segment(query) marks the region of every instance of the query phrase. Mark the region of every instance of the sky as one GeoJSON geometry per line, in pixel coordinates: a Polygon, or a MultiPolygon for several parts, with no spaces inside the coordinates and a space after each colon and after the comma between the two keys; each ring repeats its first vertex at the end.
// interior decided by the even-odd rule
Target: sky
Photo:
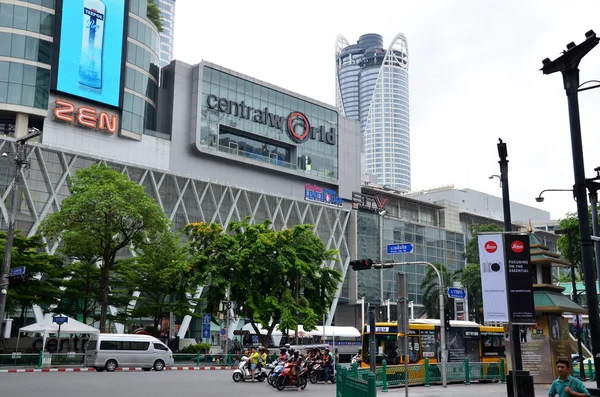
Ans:
{"type": "MultiPolygon", "coordinates": [[[[571,41],[579,44],[591,28],[600,34],[600,2],[596,0],[563,1],[553,0],[479,0],[313,1],[240,1],[177,0],[174,53],[176,59],[192,64],[206,60],[335,106],[335,38],[342,33],[352,44],[364,33],[380,33],[386,47],[397,33],[403,32],[408,40],[409,62],[411,156],[413,191],[453,184],[458,188],[469,188],[500,196],[502,192],[497,179],[489,180],[490,175],[499,174],[497,143],[500,137],[508,146],[510,196],[512,200],[549,211],[553,220],[577,210],[570,192],[546,192],[543,204],[534,200],[543,189],[571,189],[574,182],[567,104],[561,74],[543,75],[540,69],[544,58],[556,59],[571,41]]],[[[600,93],[600,89],[579,93],[586,177],[593,177],[600,160],[597,149],[600,145],[600,93]]],[[[600,78],[600,49],[598,45],[580,64],[581,82],[600,78]]]]}

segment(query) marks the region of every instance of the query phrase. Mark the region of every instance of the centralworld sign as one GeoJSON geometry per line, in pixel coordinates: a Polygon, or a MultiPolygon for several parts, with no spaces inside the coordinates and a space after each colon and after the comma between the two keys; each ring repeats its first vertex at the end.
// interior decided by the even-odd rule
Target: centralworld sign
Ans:
{"type": "Polygon", "coordinates": [[[256,109],[250,106],[245,105],[244,101],[238,102],[232,101],[225,98],[220,98],[213,94],[207,96],[206,102],[207,108],[223,113],[229,114],[283,131],[285,130],[293,141],[297,143],[302,143],[311,139],[331,145],[336,145],[336,129],[332,127],[326,130],[324,126],[315,127],[311,126],[307,117],[302,113],[297,111],[293,111],[286,117],[269,112],[269,108],[256,109]]]}

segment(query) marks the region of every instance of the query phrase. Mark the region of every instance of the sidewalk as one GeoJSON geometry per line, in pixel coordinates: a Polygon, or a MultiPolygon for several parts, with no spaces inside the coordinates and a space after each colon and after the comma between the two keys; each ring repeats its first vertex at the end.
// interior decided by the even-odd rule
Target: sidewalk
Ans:
{"type": "MultiPolygon", "coordinates": [[[[470,385],[458,384],[450,384],[445,389],[440,385],[434,385],[428,388],[423,386],[409,387],[409,397],[443,397],[450,396],[473,397],[494,397],[507,396],[507,385],[499,383],[479,383],[475,382],[470,385]]],[[[378,388],[378,396],[386,397],[386,394],[390,397],[403,397],[405,392],[403,387],[401,388],[391,388],[388,393],[384,393],[378,388]]],[[[544,397],[548,396],[548,391],[551,385],[536,385],[535,392],[535,397],[544,397]]],[[[584,382],[587,387],[595,387],[595,382],[584,382]]]]}

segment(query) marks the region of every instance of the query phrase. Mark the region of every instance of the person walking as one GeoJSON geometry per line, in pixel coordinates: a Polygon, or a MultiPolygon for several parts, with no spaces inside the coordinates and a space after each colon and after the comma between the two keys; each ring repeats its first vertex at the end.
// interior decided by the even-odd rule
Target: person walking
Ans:
{"type": "Polygon", "coordinates": [[[549,397],[554,397],[558,394],[558,397],[586,397],[591,395],[586,388],[582,381],[574,377],[570,373],[570,367],[571,365],[569,361],[565,359],[558,359],[556,362],[556,366],[559,376],[552,384],[548,393],[549,397]]]}

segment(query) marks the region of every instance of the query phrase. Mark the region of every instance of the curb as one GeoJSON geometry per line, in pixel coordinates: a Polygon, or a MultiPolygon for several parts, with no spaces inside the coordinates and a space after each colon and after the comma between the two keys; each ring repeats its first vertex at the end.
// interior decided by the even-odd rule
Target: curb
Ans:
{"type": "MultiPolygon", "coordinates": [[[[19,373],[62,372],[92,372],[96,371],[92,368],[49,368],[33,369],[29,368],[27,369],[6,369],[0,370],[0,373],[19,373]]],[[[164,370],[167,371],[183,371],[206,370],[223,370],[232,369],[231,367],[223,366],[205,366],[201,367],[187,366],[178,366],[176,367],[165,367],[164,370]]],[[[126,367],[124,368],[117,368],[116,371],[123,371],[127,372],[138,371],[142,371],[142,368],[134,367],[126,367]]]]}

